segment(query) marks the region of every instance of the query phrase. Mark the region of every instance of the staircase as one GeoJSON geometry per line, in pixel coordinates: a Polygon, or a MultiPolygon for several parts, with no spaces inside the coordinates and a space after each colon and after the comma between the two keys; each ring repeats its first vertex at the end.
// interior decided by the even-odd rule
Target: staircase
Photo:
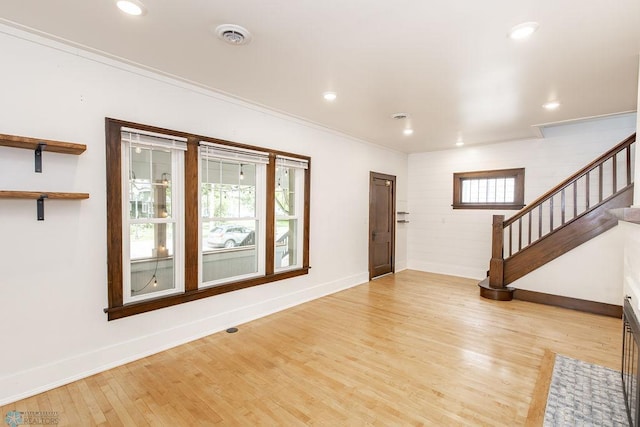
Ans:
{"type": "Polygon", "coordinates": [[[607,213],[611,209],[629,207],[633,201],[633,175],[632,152],[636,138],[635,133],[534,201],[507,220],[501,215],[493,215],[492,251],[488,277],[479,283],[481,297],[503,301],[512,300],[515,289],[507,285],[567,252],[617,225],[618,219],[607,213]]]}

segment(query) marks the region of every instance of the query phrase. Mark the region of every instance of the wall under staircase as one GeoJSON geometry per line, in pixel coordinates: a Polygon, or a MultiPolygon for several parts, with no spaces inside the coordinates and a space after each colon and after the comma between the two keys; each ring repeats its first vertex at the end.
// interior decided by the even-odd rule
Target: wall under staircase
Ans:
{"type": "Polygon", "coordinates": [[[566,300],[589,301],[606,305],[620,306],[623,299],[623,271],[624,241],[626,229],[625,224],[621,224],[605,232],[509,284],[515,289],[514,300],[523,295],[527,300],[527,296],[537,295],[554,295],[566,300]]]}

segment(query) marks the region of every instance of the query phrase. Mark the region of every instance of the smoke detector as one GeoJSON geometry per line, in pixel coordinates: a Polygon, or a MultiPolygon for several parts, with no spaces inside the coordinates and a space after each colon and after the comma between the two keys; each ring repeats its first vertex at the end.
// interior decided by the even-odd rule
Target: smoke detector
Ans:
{"type": "Polygon", "coordinates": [[[395,113],[391,115],[391,118],[398,120],[400,120],[408,118],[408,113],[395,113]]]}
{"type": "Polygon", "coordinates": [[[216,27],[214,32],[218,38],[224,41],[229,44],[234,45],[242,45],[247,44],[251,41],[252,37],[250,32],[246,29],[238,25],[232,24],[224,24],[216,27]]]}

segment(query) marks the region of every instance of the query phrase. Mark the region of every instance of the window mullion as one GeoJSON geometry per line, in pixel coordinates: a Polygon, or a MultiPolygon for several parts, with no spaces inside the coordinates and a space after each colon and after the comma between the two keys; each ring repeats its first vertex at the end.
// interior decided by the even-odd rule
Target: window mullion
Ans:
{"type": "Polygon", "coordinates": [[[311,165],[309,160],[307,163],[307,167],[304,171],[303,175],[304,181],[304,186],[303,210],[302,214],[303,220],[303,229],[301,234],[303,235],[302,254],[302,268],[309,268],[310,259],[309,254],[309,237],[310,205],[310,179],[311,165]]]}
{"type": "Polygon", "coordinates": [[[199,286],[199,274],[201,261],[199,256],[201,240],[200,237],[200,194],[199,165],[198,140],[195,138],[189,138],[187,142],[188,148],[185,154],[184,165],[185,175],[184,190],[184,227],[185,263],[184,270],[185,292],[189,292],[197,290],[199,286]]]}
{"type": "Polygon", "coordinates": [[[130,219],[129,221],[129,225],[138,224],[167,224],[176,223],[176,219],[173,217],[170,217],[166,218],[144,218],[130,219]]]}
{"type": "Polygon", "coordinates": [[[212,221],[236,221],[255,220],[259,220],[259,216],[255,216],[253,217],[215,217],[205,218],[205,220],[212,221]]]}
{"type": "Polygon", "coordinates": [[[265,264],[265,272],[267,276],[274,274],[275,268],[275,230],[276,226],[275,213],[276,172],[276,158],[275,154],[270,154],[269,158],[269,162],[267,166],[266,183],[266,210],[265,214],[266,226],[265,264]]]}
{"type": "Polygon", "coordinates": [[[503,181],[503,186],[504,190],[503,191],[504,197],[502,201],[503,202],[505,202],[507,199],[507,180],[506,177],[503,181]]]}

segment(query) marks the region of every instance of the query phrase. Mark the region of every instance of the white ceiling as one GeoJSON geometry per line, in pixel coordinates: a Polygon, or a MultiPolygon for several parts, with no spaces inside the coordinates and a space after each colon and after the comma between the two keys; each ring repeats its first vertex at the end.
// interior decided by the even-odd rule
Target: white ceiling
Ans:
{"type": "Polygon", "coordinates": [[[115,7],[115,0],[0,1],[0,23],[20,26],[99,51],[279,111],[284,112],[370,142],[411,153],[453,147],[459,137],[468,145],[533,137],[537,135],[533,125],[636,110],[640,45],[640,1],[636,0],[303,0],[143,0],[149,12],[143,17],[126,16],[115,7]],[[214,37],[212,28],[227,23],[240,25],[252,32],[253,40],[246,46],[231,46],[214,37]],[[540,29],[527,41],[513,41],[506,36],[511,26],[527,21],[538,21],[540,29]],[[562,104],[558,111],[545,111],[540,105],[557,97],[562,104]],[[323,100],[322,92],[336,91],[339,97],[333,104],[323,100]],[[398,111],[411,114],[406,122],[389,117],[398,111]],[[411,137],[402,134],[403,127],[410,126],[416,131],[411,137]]]}

